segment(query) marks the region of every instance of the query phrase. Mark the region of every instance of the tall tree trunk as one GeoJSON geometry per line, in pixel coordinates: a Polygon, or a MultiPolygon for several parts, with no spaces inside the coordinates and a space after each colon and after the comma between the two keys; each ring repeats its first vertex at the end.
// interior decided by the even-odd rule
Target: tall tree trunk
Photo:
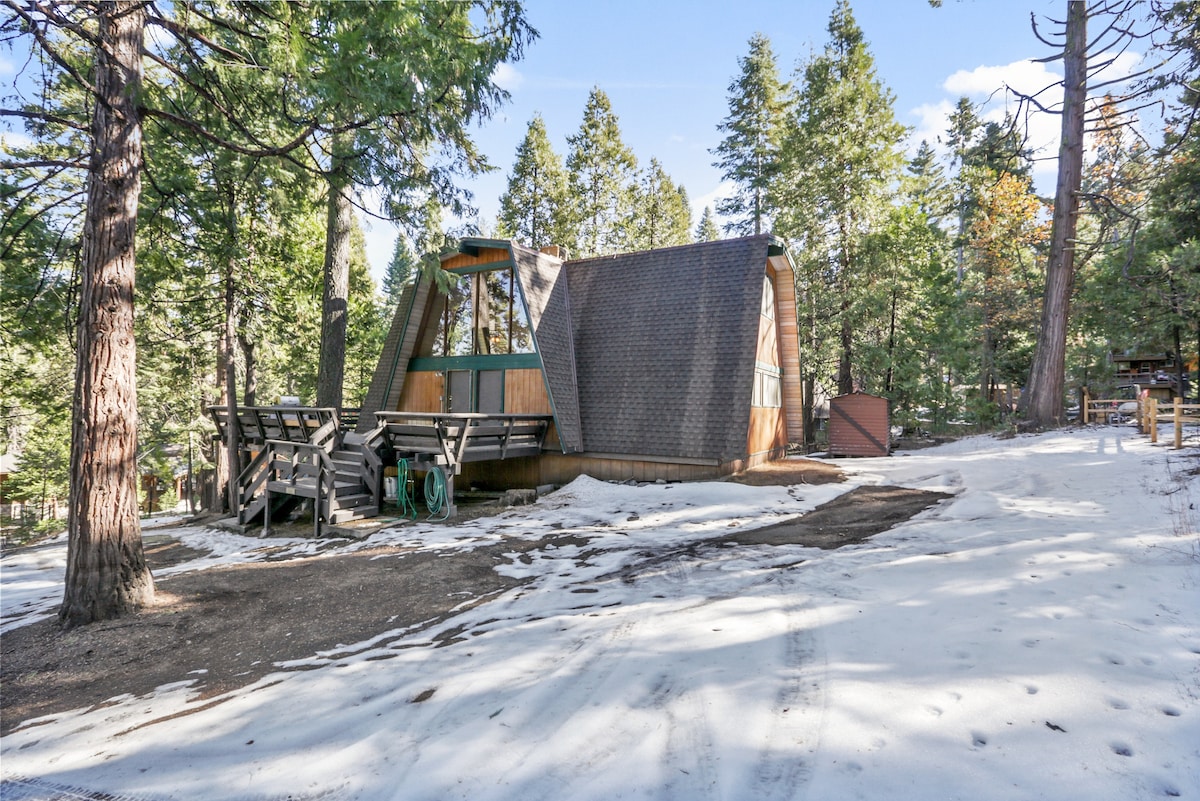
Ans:
{"type": "Polygon", "coordinates": [[[137,441],[136,352],[134,332],[135,237],[140,188],[142,130],[138,110],[142,71],[141,53],[145,23],[145,9],[137,2],[101,2],[96,9],[100,44],[96,51],[92,138],[82,259],[75,387],[72,412],[71,487],[68,521],[69,538],[64,597],[58,616],[67,629],[134,611],[154,598],[154,583],[145,559],[141,537],[137,493],[137,441]]]}
{"type": "Polygon", "coordinates": [[[887,342],[887,365],[884,386],[884,395],[890,399],[893,390],[896,341],[897,313],[898,294],[897,290],[893,288],[891,295],[889,326],[889,332],[887,342]]]}
{"type": "Polygon", "coordinates": [[[247,406],[255,406],[257,390],[257,349],[256,342],[246,332],[239,332],[238,337],[239,345],[241,350],[245,367],[245,374],[243,396],[243,403],[247,406]]]}
{"type": "Polygon", "coordinates": [[[353,209],[348,196],[349,186],[342,168],[337,164],[335,155],[335,164],[330,176],[323,291],[321,338],[316,394],[316,406],[341,409],[343,401],[343,388],[346,348],[349,278],[350,243],[353,209]]]}
{"type": "Polygon", "coordinates": [[[854,391],[854,385],[852,367],[853,343],[853,330],[849,315],[849,302],[844,300],[842,304],[842,317],[840,325],[840,346],[837,381],[839,394],[848,394],[854,391]]]}
{"type": "MultiPolygon", "coordinates": [[[[205,508],[215,512],[228,511],[230,470],[226,447],[227,439],[211,445],[211,454],[213,458],[214,470],[211,486],[206,487],[205,500],[205,508]]],[[[215,403],[228,409],[226,366],[228,358],[228,350],[225,344],[224,321],[217,336],[216,351],[216,385],[220,388],[215,403]]]]}
{"type": "Polygon", "coordinates": [[[809,446],[813,445],[816,440],[815,403],[815,380],[810,370],[805,370],[802,380],[803,392],[801,412],[802,416],[803,442],[806,452],[809,446]]]}
{"type": "Polygon", "coordinates": [[[225,447],[226,462],[228,466],[227,499],[229,511],[236,515],[240,509],[239,498],[240,494],[239,479],[242,470],[240,445],[241,441],[236,388],[236,339],[237,335],[235,266],[234,260],[230,258],[227,263],[225,278],[224,317],[224,328],[221,340],[224,355],[223,360],[225,370],[223,375],[227,420],[225,447]]]}
{"type": "Polygon", "coordinates": [[[1029,420],[1040,426],[1060,425],[1062,421],[1067,329],[1070,298],[1074,279],[1076,230],[1081,182],[1087,71],[1086,33],[1087,5],[1083,0],[1069,0],[1064,53],[1064,98],[1057,181],[1040,330],[1028,386],[1026,414],[1029,420]]]}

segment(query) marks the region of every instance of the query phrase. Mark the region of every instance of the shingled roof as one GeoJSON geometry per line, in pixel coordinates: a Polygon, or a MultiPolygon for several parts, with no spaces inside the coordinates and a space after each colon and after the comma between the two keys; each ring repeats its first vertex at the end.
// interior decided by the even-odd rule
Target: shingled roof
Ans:
{"type": "Polygon", "coordinates": [[[755,353],[764,274],[773,238],[763,235],[567,262],[579,406],[587,452],[699,459],[735,459],[744,455],[750,412],[755,353]]]}
{"type": "Polygon", "coordinates": [[[562,259],[524,247],[514,242],[510,247],[518,279],[527,309],[536,347],[541,359],[547,388],[554,414],[560,443],[564,452],[577,452],[584,449],[581,431],[575,356],[573,347],[571,304],[562,259]]]}
{"type": "MultiPolygon", "coordinates": [[[[764,274],[776,239],[763,235],[564,262],[511,241],[466,239],[462,244],[464,254],[477,247],[508,248],[515,266],[564,452],[722,462],[745,457],[764,274]]],[[[394,408],[403,382],[403,367],[413,352],[423,297],[405,294],[363,409],[394,408]]],[[[417,281],[409,293],[417,293],[429,281],[417,281]]]]}

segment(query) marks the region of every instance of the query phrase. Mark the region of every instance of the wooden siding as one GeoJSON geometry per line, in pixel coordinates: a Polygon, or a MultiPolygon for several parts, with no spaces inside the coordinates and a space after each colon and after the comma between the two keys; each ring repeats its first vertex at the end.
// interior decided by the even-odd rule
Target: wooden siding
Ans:
{"type": "MultiPolygon", "coordinates": [[[[788,434],[786,414],[787,398],[782,397],[783,407],[751,407],[746,451],[751,458],[768,453],[785,453],[788,440],[788,434]]],[[[778,334],[782,327],[780,323],[780,308],[779,275],[768,266],[767,275],[771,279],[775,297],[775,319],[760,314],[758,338],[755,359],[756,364],[782,367],[781,346],[778,334]]],[[[785,288],[794,308],[794,290],[789,283],[785,288]]],[[[794,310],[791,315],[794,328],[794,310]]]]}
{"type": "Polygon", "coordinates": [[[752,456],[768,452],[785,450],[787,445],[787,434],[785,417],[781,408],[774,408],[752,407],[748,440],[748,453],[752,456]]]}
{"type": "Polygon", "coordinates": [[[531,488],[547,484],[564,485],[583,474],[602,481],[674,482],[718,479],[785,456],[785,449],[777,449],[719,464],[689,464],[573,454],[545,453],[541,456],[490,462],[463,464],[459,486],[473,486],[481,489],[497,491],[509,488],[531,488]]]}
{"type": "Polygon", "coordinates": [[[526,414],[551,414],[552,410],[541,369],[510,369],[505,371],[504,391],[505,395],[504,411],[509,413],[526,414]]]}
{"type": "Polygon", "coordinates": [[[412,412],[443,412],[444,375],[434,371],[408,372],[407,376],[395,411],[412,412]]]}
{"type": "Polygon", "coordinates": [[[775,367],[781,367],[779,344],[777,333],[778,329],[777,321],[764,315],[760,315],[760,321],[756,354],[755,358],[757,362],[775,367]]]}
{"type": "Polygon", "coordinates": [[[794,276],[784,256],[771,258],[772,265],[778,264],[777,269],[771,271],[775,290],[777,331],[783,374],[783,407],[785,415],[787,440],[793,442],[803,442],[802,395],[796,298],[794,276]]]}
{"type": "Polygon", "coordinates": [[[447,270],[462,267],[469,267],[487,264],[509,262],[511,257],[508,249],[490,248],[480,248],[477,255],[459,254],[443,259],[441,263],[442,268],[447,270]]]}

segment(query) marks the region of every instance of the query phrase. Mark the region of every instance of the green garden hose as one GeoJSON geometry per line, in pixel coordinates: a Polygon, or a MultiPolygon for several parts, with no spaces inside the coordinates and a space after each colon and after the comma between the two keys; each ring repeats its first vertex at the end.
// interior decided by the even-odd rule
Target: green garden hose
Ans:
{"type": "Polygon", "coordinates": [[[445,475],[439,466],[434,465],[426,474],[424,489],[426,505],[430,513],[428,520],[436,522],[441,522],[448,519],[450,511],[450,504],[447,495],[447,483],[445,475]]]}
{"type": "Polygon", "coordinates": [[[414,493],[407,459],[402,458],[398,460],[397,469],[398,473],[397,480],[397,500],[400,507],[400,515],[414,521],[417,517],[417,511],[415,505],[414,493]]]}

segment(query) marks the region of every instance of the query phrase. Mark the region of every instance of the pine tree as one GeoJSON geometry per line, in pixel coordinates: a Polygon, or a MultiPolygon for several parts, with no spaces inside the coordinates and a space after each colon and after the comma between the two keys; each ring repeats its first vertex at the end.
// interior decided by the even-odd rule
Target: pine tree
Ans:
{"type": "Polygon", "coordinates": [[[685,188],[672,182],[657,159],[651,159],[650,165],[641,177],[635,196],[635,220],[630,243],[631,249],[644,250],[688,243],[691,239],[691,212],[685,188]]]}
{"type": "Polygon", "coordinates": [[[386,306],[390,309],[394,310],[399,302],[401,295],[412,281],[418,270],[418,260],[414,255],[407,238],[404,234],[400,232],[397,236],[392,256],[387,266],[382,285],[382,290],[386,306]]]}
{"type": "Polygon", "coordinates": [[[725,226],[725,232],[737,235],[757,234],[770,230],[775,209],[770,189],[779,171],[779,152],[784,110],[784,98],[789,88],[779,80],[777,64],[769,39],[757,32],[749,41],[749,54],[739,60],[741,75],[728,86],[729,113],[717,129],[728,134],[712,152],[719,159],[713,164],[722,170],[723,177],[736,185],[735,194],[718,202],[718,211],[729,219],[725,226]]]}
{"type": "Polygon", "coordinates": [[[714,241],[720,238],[720,230],[716,223],[714,214],[711,206],[706,206],[696,230],[694,239],[698,242],[703,242],[714,241]]]}
{"type": "Polygon", "coordinates": [[[534,249],[549,245],[566,245],[569,234],[569,208],[567,190],[567,176],[560,158],[551,146],[542,117],[539,113],[530,121],[525,139],[518,147],[517,154],[505,193],[501,196],[499,219],[502,236],[516,239],[534,249]]]}
{"type": "Polygon", "coordinates": [[[796,93],[782,151],[782,170],[776,183],[779,197],[787,202],[780,214],[780,228],[823,263],[837,318],[837,392],[846,394],[855,388],[854,356],[855,336],[862,297],[872,286],[871,261],[864,252],[868,235],[884,221],[901,173],[902,161],[899,145],[906,129],[895,120],[892,94],[877,76],[874,61],[846,0],[840,0],[829,21],[830,42],[803,69],[803,81],[796,93]]]}
{"type": "Polygon", "coordinates": [[[629,227],[633,209],[633,192],[636,175],[637,163],[633,153],[621,140],[618,118],[613,112],[607,95],[597,87],[593,89],[586,104],[582,123],[578,133],[568,138],[570,149],[566,164],[571,198],[573,204],[572,223],[574,231],[572,252],[584,257],[616,253],[629,249],[630,235],[629,227]]]}

